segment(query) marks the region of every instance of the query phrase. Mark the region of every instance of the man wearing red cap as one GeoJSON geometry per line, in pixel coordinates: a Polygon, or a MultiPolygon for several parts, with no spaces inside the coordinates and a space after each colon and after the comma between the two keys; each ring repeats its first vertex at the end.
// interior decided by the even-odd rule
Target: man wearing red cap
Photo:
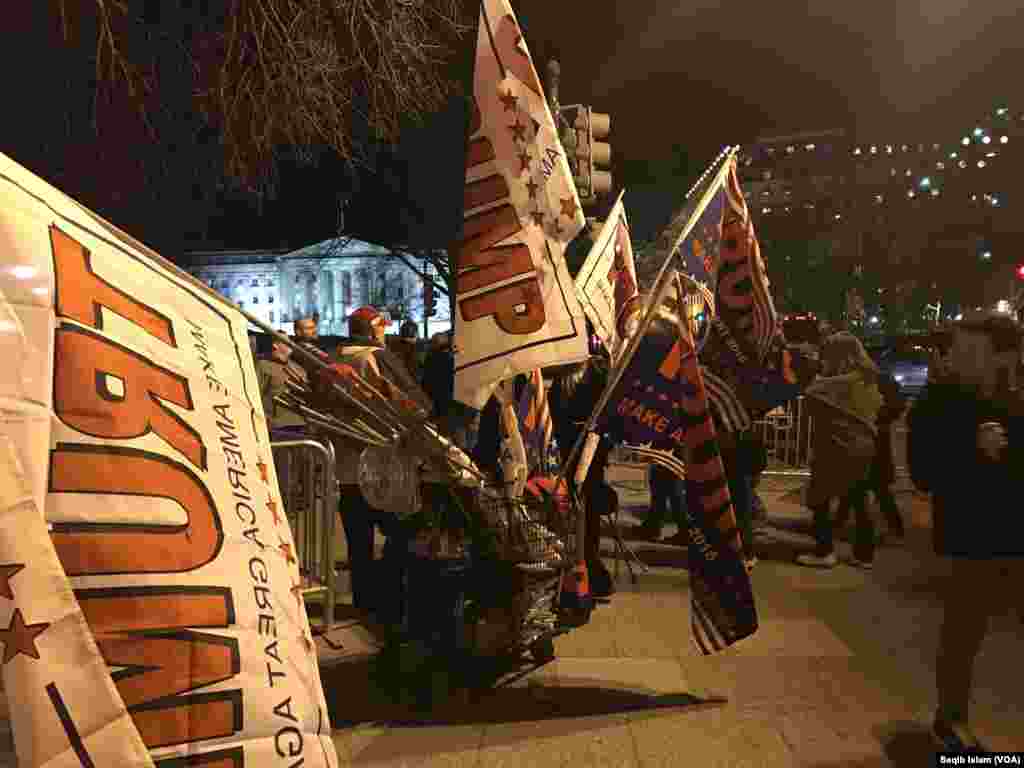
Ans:
{"type": "MultiPolygon", "coordinates": [[[[373,559],[374,529],[378,525],[390,541],[397,542],[397,519],[369,507],[358,486],[357,468],[363,444],[335,437],[337,470],[340,489],[340,511],[348,545],[354,607],[367,610],[392,608],[387,601],[397,596],[398,584],[383,585],[371,572],[373,559]],[[376,600],[379,594],[384,600],[376,600]]],[[[370,382],[385,381],[392,390],[391,396],[402,396],[429,415],[434,407],[400,358],[386,349],[385,340],[388,321],[377,309],[364,305],[349,316],[350,338],[338,345],[336,352],[336,362],[349,366],[360,376],[370,382]]],[[[398,569],[388,569],[392,577],[398,569]]]]}

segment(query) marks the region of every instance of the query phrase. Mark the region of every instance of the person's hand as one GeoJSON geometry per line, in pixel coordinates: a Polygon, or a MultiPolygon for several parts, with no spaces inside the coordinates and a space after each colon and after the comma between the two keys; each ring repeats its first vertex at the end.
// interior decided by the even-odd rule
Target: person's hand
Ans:
{"type": "Polygon", "coordinates": [[[1006,432],[1003,426],[997,422],[987,422],[979,426],[977,441],[979,451],[988,459],[992,461],[998,461],[1001,457],[1008,444],[1006,432]]]}

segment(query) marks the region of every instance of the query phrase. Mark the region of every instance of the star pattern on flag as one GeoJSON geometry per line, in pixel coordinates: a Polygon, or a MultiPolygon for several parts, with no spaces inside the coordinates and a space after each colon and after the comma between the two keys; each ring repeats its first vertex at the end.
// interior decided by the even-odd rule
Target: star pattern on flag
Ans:
{"type": "Polygon", "coordinates": [[[531,177],[526,184],[526,187],[528,191],[529,197],[531,200],[535,200],[539,186],[533,178],[531,177]]]}
{"type": "Polygon", "coordinates": [[[521,165],[520,172],[528,171],[530,169],[531,159],[532,159],[530,155],[524,147],[518,155],[521,165]]]}
{"type": "Polygon", "coordinates": [[[297,562],[292,552],[291,545],[279,539],[279,543],[278,548],[289,564],[293,564],[297,562]]]}
{"type": "Polygon", "coordinates": [[[24,564],[4,564],[0,566],[0,596],[13,600],[14,596],[10,581],[16,573],[24,569],[24,564]]]}
{"type": "Polygon", "coordinates": [[[570,221],[574,219],[579,209],[579,206],[574,196],[571,195],[567,198],[560,198],[561,210],[561,214],[567,217],[570,221]]]}
{"type": "Polygon", "coordinates": [[[46,630],[51,624],[46,623],[26,624],[20,609],[16,608],[6,629],[0,629],[0,641],[4,646],[4,653],[2,663],[5,665],[21,654],[37,660],[41,658],[36,645],[36,638],[46,630]]]}
{"type": "Polygon", "coordinates": [[[526,139],[526,126],[522,125],[517,118],[516,122],[510,126],[509,129],[513,136],[513,140],[518,143],[519,142],[525,143],[526,139]]]}
{"type": "Polygon", "coordinates": [[[261,456],[258,460],[256,465],[259,471],[261,478],[262,482],[266,484],[269,483],[268,467],[263,461],[261,456]]]}
{"type": "Polygon", "coordinates": [[[518,98],[510,89],[506,89],[505,93],[499,97],[504,105],[505,111],[515,111],[518,103],[518,98]]]}
{"type": "Polygon", "coordinates": [[[268,496],[266,505],[272,514],[275,526],[279,525],[281,522],[281,517],[280,517],[277,504],[272,497],[268,496]]]}

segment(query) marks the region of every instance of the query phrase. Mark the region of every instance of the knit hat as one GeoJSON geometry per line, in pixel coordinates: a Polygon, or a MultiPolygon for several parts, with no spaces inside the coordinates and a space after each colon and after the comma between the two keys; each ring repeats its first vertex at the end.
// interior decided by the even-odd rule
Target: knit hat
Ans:
{"type": "Polygon", "coordinates": [[[367,336],[372,335],[374,327],[382,325],[387,326],[387,319],[375,308],[371,306],[363,306],[354,311],[349,317],[349,327],[351,335],[367,336]]]}

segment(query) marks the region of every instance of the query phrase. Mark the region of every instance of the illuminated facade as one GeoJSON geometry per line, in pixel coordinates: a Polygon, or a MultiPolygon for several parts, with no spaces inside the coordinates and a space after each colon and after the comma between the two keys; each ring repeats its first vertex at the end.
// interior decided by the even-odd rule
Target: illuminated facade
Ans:
{"type": "MultiPolygon", "coordinates": [[[[389,332],[397,333],[401,322],[410,318],[424,329],[422,278],[389,249],[349,238],[338,238],[311,245],[295,251],[194,251],[186,254],[180,262],[189,273],[275,329],[291,334],[296,319],[318,314],[321,335],[348,335],[348,315],[360,306],[373,305],[387,313],[393,322],[389,332]]],[[[429,318],[428,333],[447,331],[451,326],[448,306],[443,296],[438,296],[436,316],[429,318]]]]}

